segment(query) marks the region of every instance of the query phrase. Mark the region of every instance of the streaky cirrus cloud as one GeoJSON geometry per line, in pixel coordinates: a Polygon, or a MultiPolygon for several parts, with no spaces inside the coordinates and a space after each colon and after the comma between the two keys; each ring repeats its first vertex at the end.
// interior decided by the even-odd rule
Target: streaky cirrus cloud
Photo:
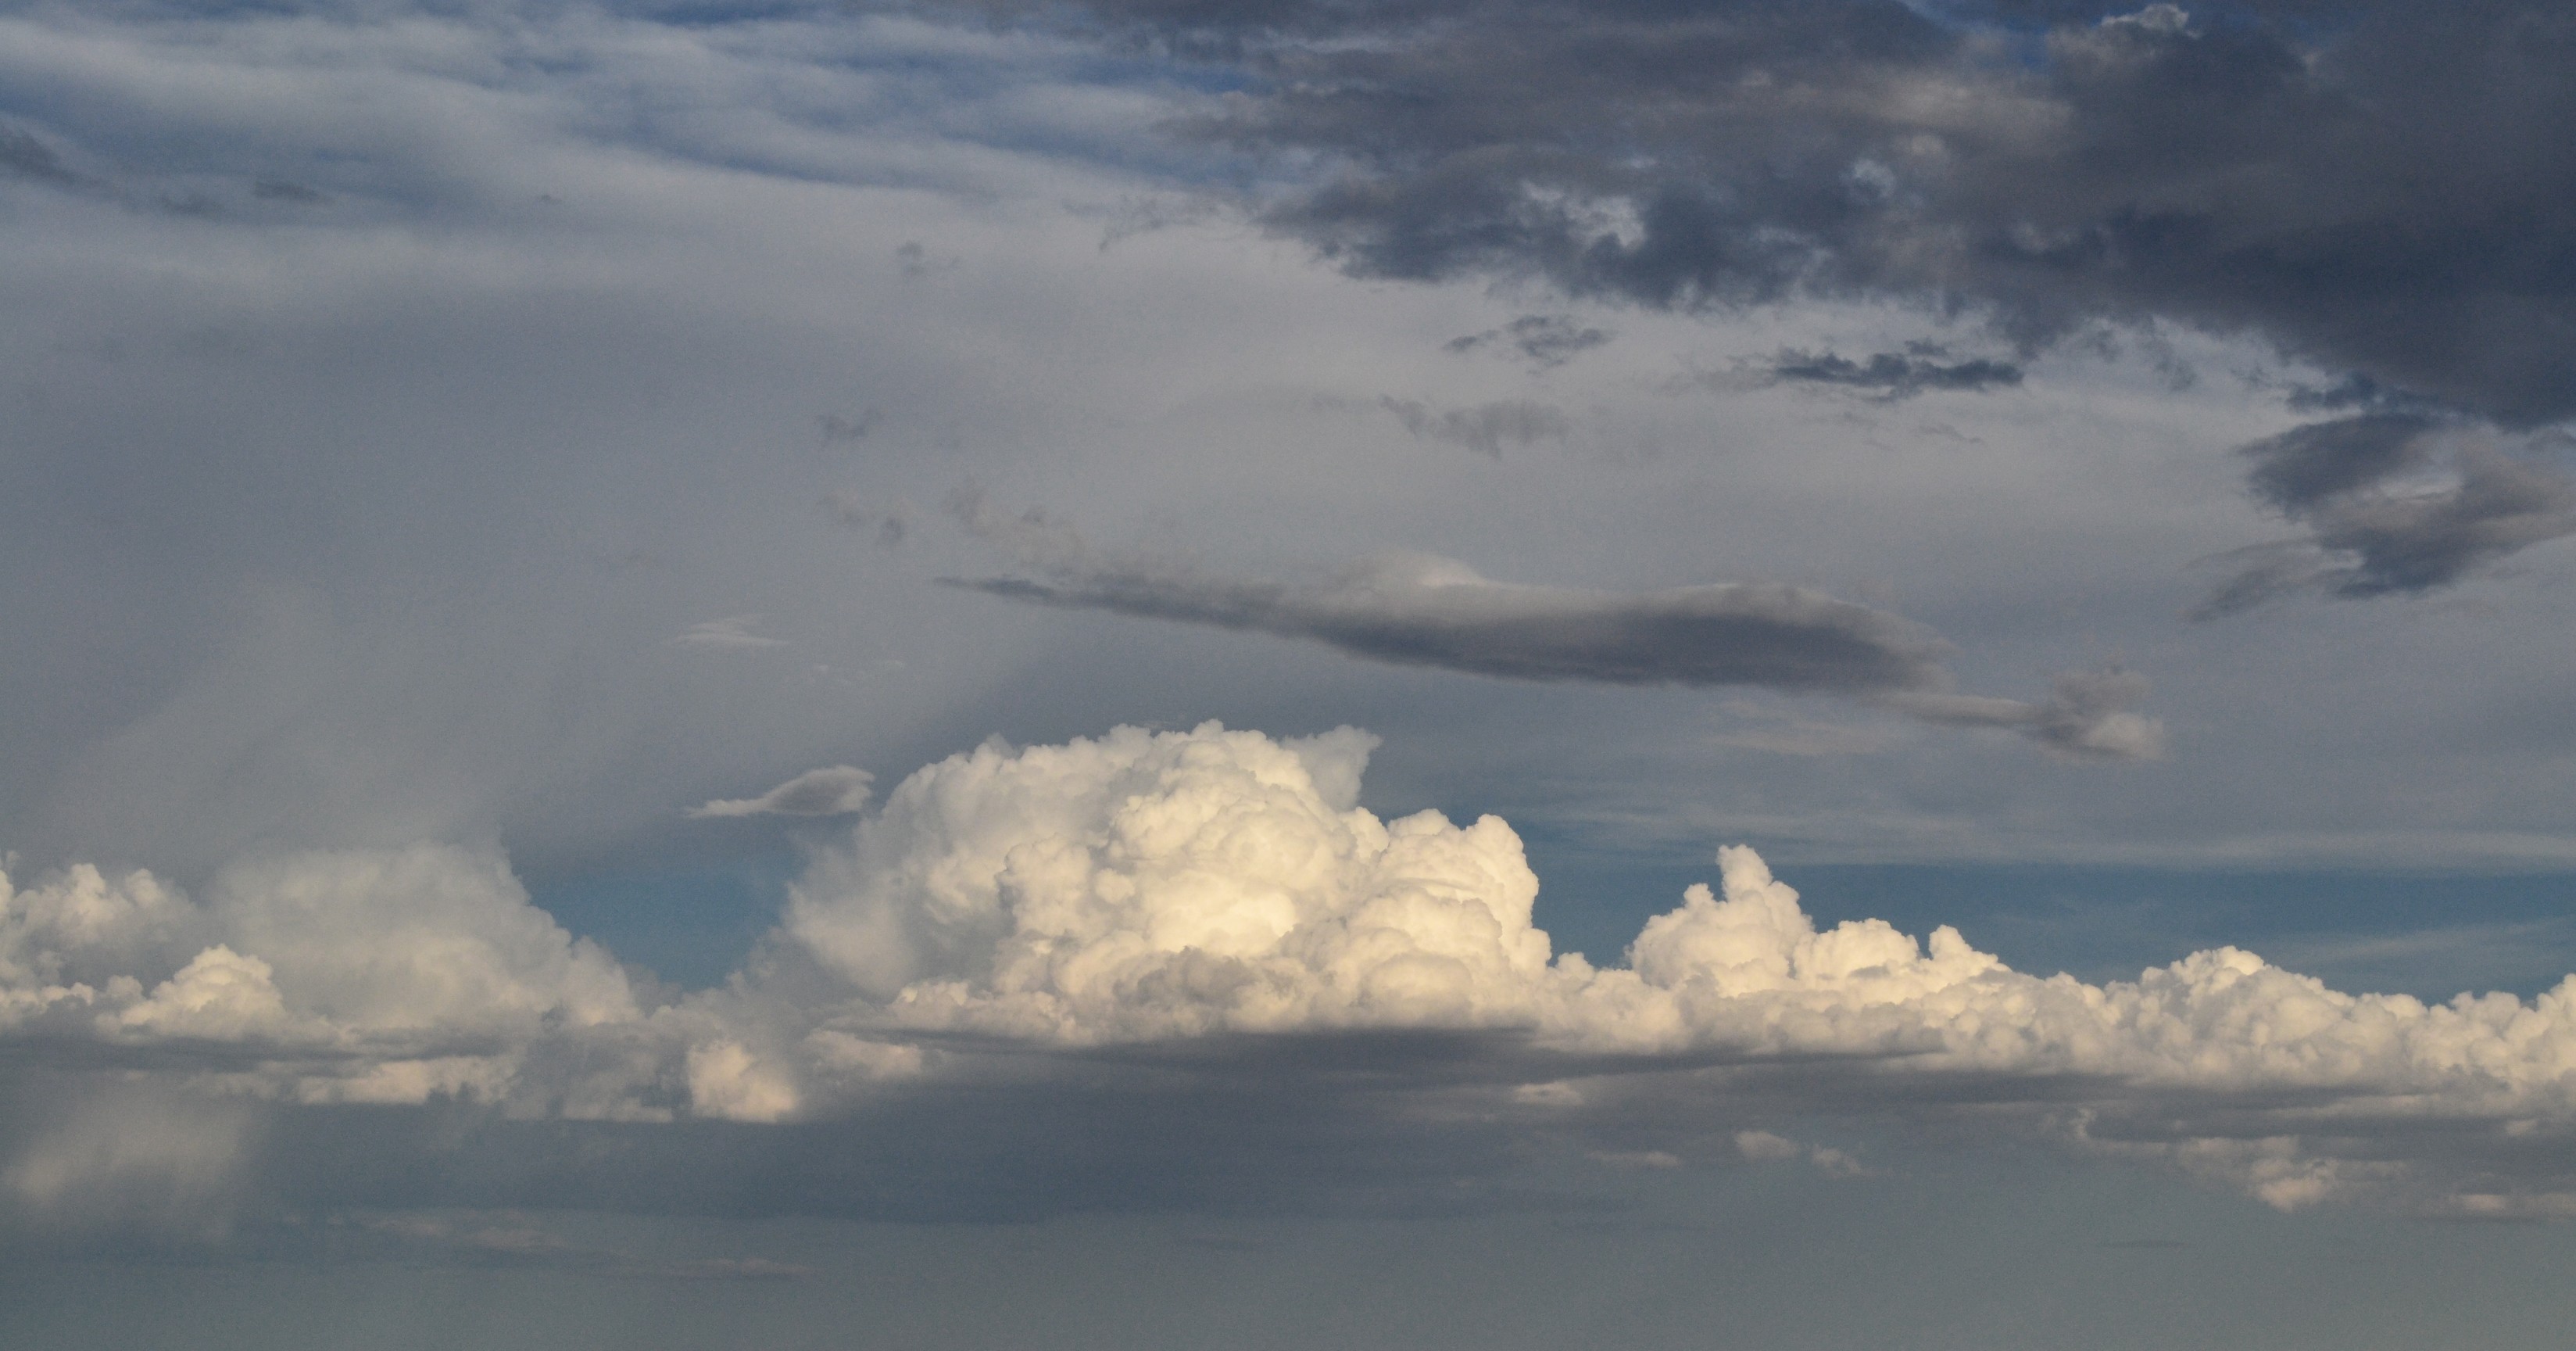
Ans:
{"type": "MultiPolygon", "coordinates": [[[[1875,919],[1820,926],[1750,849],[1721,850],[1720,879],[1645,922],[1617,965],[1557,951],[1534,919],[1539,885],[1510,826],[1491,815],[1462,826],[1431,810],[1387,821],[1356,804],[1373,737],[1347,728],[1290,741],[1210,725],[1017,749],[995,742],[917,771],[799,878],[766,950],[725,987],[647,1000],[606,955],[550,922],[491,854],[449,848],[280,856],[230,869],[202,907],[149,876],[79,869],[0,893],[0,1037],[19,1053],[9,1073],[302,1112],[349,1104],[485,1103],[513,1118],[626,1122],[629,1133],[690,1117],[758,1123],[856,1119],[921,1085],[1026,1083],[1043,1097],[1053,1057],[1138,1047],[1170,1075],[1215,1077],[1276,1055],[1374,1065],[1371,1093],[1329,1112],[1380,1112],[1410,1094],[1474,1093],[1515,1130],[1594,1132],[1630,1157],[1669,1149],[1642,1126],[1724,1120],[1714,1089],[1788,1116],[1853,1109],[1931,1115],[1960,1110],[2081,1152],[2149,1158],[2232,1183],[2283,1209],[2349,1196],[2466,1215],[2576,1211],[2564,1143],[2576,1129],[2576,976],[2536,998],[2465,994],[2446,1003],[2341,992],[2228,947],[2102,984],[2017,972],[1946,925],[1921,941],[1875,919]]],[[[0,1175],[21,1211],[133,1175],[139,1155],[88,1159],[58,1122],[23,1138],[0,1130],[0,1175]]],[[[218,1161],[181,1151],[163,1168],[195,1194],[223,1195],[218,1161]]]]}
{"type": "Polygon", "coordinates": [[[752,798],[716,799],[686,810],[686,815],[693,818],[736,818],[766,815],[809,817],[849,814],[864,810],[874,777],[866,771],[842,764],[807,771],[752,798]]]}
{"type": "Polygon", "coordinates": [[[2054,697],[2042,703],[1955,694],[1942,660],[1952,648],[1925,625],[1802,587],[1771,583],[1715,583],[1630,593],[1496,582],[1453,560],[1420,554],[1387,554],[1361,561],[1316,587],[1211,577],[1177,564],[1103,560],[1074,533],[1035,514],[1009,518],[969,492],[950,505],[968,529],[1018,552],[1038,576],[945,579],[947,584],[1025,603],[1100,611],[1316,641],[1365,659],[1516,680],[1698,687],[1743,686],[1861,698],[1944,725],[2007,727],[2065,755],[2102,759],[2155,758],[2164,750],[2162,725],[2130,708],[2148,692],[2143,677],[2117,671],[2060,677],[2054,697]]]}
{"type": "Polygon", "coordinates": [[[755,631],[767,617],[759,614],[740,614],[696,623],[672,641],[679,645],[716,650],[753,650],[788,646],[786,640],[764,635],[755,631]]]}

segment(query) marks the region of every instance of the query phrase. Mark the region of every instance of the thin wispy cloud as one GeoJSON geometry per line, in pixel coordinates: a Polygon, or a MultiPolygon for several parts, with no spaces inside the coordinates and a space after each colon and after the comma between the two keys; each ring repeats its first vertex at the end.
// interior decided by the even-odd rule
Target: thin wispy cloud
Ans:
{"type": "Polygon", "coordinates": [[[1613,335],[1604,329],[1581,324],[1568,314],[1535,314],[1518,317],[1506,325],[1455,338],[1443,345],[1446,351],[1462,354],[1487,349],[1509,349],[1517,352],[1535,369],[1544,370],[1562,366],[1584,352],[1610,343],[1613,335]]]}
{"type": "Polygon", "coordinates": [[[1573,428],[1563,411],[1549,405],[1525,400],[1497,401],[1464,408],[1435,409],[1420,401],[1381,396],[1379,407],[1393,416],[1415,437],[1452,443],[1493,459],[1500,459],[1506,446],[1525,447],[1544,441],[1565,442],[1573,428]]]}
{"type": "Polygon", "coordinates": [[[717,650],[753,650],[788,646],[787,640],[754,632],[768,617],[761,614],[740,614],[696,623],[672,641],[680,645],[717,650]]]}
{"type": "Polygon", "coordinates": [[[739,818],[765,815],[814,817],[850,814],[864,809],[874,777],[868,772],[848,766],[833,766],[807,771],[752,798],[710,800],[685,812],[691,818],[739,818]]]}

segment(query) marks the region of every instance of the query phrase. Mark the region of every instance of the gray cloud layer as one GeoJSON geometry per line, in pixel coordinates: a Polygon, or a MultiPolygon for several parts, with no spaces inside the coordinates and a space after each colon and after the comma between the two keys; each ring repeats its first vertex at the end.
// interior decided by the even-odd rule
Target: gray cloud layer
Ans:
{"type": "Polygon", "coordinates": [[[2147,692],[2142,677],[2121,673],[2062,677],[2055,697],[2043,704],[1954,694],[1941,660],[1951,647],[1927,628],[1896,615],[1782,583],[1721,583],[1625,593],[1495,582],[1452,560],[1412,554],[1384,555],[1358,564],[1318,588],[1210,577],[1177,566],[1101,562],[1075,536],[1035,515],[1012,520],[968,494],[953,505],[968,528],[1017,549],[1043,576],[947,580],[948,584],[1013,600],[1313,640],[1366,659],[1507,679],[1632,685],[1741,686],[1867,698],[1941,724],[2010,727],[2061,753],[2104,758],[2153,758],[2162,752],[2162,728],[2128,709],[2147,692]]]}
{"type": "Polygon", "coordinates": [[[1785,690],[1863,693],[1909,689],[1934,681],[1945,644],[1895,616],[1784,584],[1717,584],[1626,594],[1492,582],[1447,559],[1392,555],[1369,561],[1324,587],[1301,591],[1276,584],[1105,570],[1047,580],[1004,578],[960,581],[958,585],[1007,598],[1317,640],[1365,658],[1513,679],[1644,685],[1748,685],[1785,690]]]}

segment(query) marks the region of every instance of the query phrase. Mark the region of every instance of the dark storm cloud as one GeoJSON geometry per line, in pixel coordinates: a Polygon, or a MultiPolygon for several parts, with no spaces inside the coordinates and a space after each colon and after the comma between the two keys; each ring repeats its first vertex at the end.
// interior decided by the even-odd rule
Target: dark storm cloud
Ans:
{"type": "Polygon", "coordinates": [[[2258,498],[2287,513],[2301,513],[2332,497],[2359,489],[2421,464],[2428,452],[2425,435],[2435,425],[2430,419],[2415,415],[2375,414],[2307,425],[2243,447],[2240,453],[2253,463],[2248,479],[2258,498]]]}
{"type": "Polygon", "coordinates": [[[1687,310],[1814,296],[1885,298],[1982,313],[2013,340],[2035,348],[2097,322],[2165,321],[2265,336],[2296,356],[2519,427],[2576,413],[2576,139],[2560,133],[2576,121],[2576,14],[2544,4],[2145,7],[2132,14],[1956,10],[1941,18],[1886,0],[1568,5],[1538,0],[1428,0],[1389,6],[1092,0],[1087,12],[1127,37],[1238,65],[1249,88],[1197,129],[1250,150],[1316,158],[1334,170],[1274,199],[1264,218],[1362,276],[1540,275],[1567,292],[1687,310]]]}
{"type": "Polygon", "coordinates": [[[2576,534],[2576,481],[2528,453],[2508,453],[2494,438],[2416,413],[2373,413],[2301,427],[2243,448],[2254,493],[2286,518],[2309,528],[2308,538],[2234,551],[2219,558],[2234,570],[2193,613],[2202,619],[2240,612],[2286,592],[2317,591],[2348,598],[2424,593],[2458,582],[2526,547],[2576,534]]]}
{"type": "Polygon", "coordinates": [[[1777,381],[1847,387],[1894,401],[1930,390],[1978,391],[2021,384],[2024,372],[2015,364],[1980,358],[1944,363],[1937,348],[1902,353],[1884,352],[1874,354],[1865,361],[1855,361],[1828,350],[1816,353],[1783,349],[1770,365],[1770,377],[1777,381]]]}

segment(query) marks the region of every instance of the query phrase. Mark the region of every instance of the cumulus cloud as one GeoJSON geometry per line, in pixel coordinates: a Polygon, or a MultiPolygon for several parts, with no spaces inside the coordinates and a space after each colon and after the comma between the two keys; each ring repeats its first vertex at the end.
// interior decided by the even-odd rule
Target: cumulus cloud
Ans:
{"type": "Polygon", "coordinates": [[[2162,752],[2161,724],[2129,709],[2147,690],[2143,678],[2122,672],[2062,676],[2046,703],[1956,695],[1941,661],[1950,646],[1925,627],[1895,615],[1781,583],[1719,583],[1636,593],[1498,583],[1453,560],[1418,554],[1386,554],[1354,565],[1321,586],[1304,588],[1209,577],[1179,566],[1099,560],[1075,533],[1037,513],[1008,519],[971,495],[952,505],[970,529],[1014,548],[1043,576],[948,580],[948,584],[1018,601],[1176,621],[1318,641],[1362,658],[1507,679],[1636,685],[1745,686],[1866,698],[1940,724],[2013,728],[2055,750],[2096,758],[2150,758],[2162,752]]]}
{"type": "MultiPolygon", "coordinates": [[[[906,1028],[1078,1045],[1327,1029],[1510,1029],[1543,1053],[1577,1056],[1831,1058],[1866,1065],[1878,1092],[1903,1094],[1910,1079],[2030,1109],[2071,1145],[2158,1155],[2232,1177],[2281,1206],[2399,1181],[2390,1134],[2536,1121],[2554,1139],[2576,1121],[2576,978],[2530,1003],[2498,994],[2429,1005],[2405,996],[2347,995],[2228,947],[2103,985],[2016,972],[1945,926],[1921,942],[1875,919],[1819,928],[1749,849],[1721,852],[1721,887],[1693,886],[1678,908],[1648,921],[1618,967],[1555,953],[1530,918],[1537,885],[1508,826],[1491,816],[1464,827],[1429,812],[1385,822],[1353,803],[1369,739],[1347,731],[1293,743],[1207,726],[1184,734],[1122,730],[1099,740],[1018,751],[992,744],[918,773],[797,887],[784,931],[875,1009],[879,1037],[906,1028]]],[[[1526,1102],[1580,1104],[1580,1091],[1526,1102]]]]}
{"type": "MultiPolygon", "coordinates": [[[[1211,725],[1023,748],[992,743],[915,772],[800,878],[765,953],[728,985],[646,1010],[615,964],[534,909],[496,858],[452,849],[279,857],[230,870],[201,910],[143,875],[72,874],[3,894],[12,946],[0,1036],[46,1051],[56,1074],[118,1070],[122,1081],[310,1112],[335,1103],[484,1102],[515,1116],[821,1123],[931,1084],[1051,1083],[1048,1057],[1144,1047],[1166,1078],[1370,1063],[1374,1096],[1470,1092],[1527,1129],[1602,1131],[1596,1154],[1632,1163],[1688,1156],[1653,1126],[1709,1119],[1708,1086],[1786,1117],[1847,1108],[1968,1111],[2080,1151],[2163,1160],[2289,1208],[2354,1195],[2477,1214],[2540,1214],[2576,1203],[2562,1144],[2576,1128],[2576,976],[2536,998],[2351,995],[2226,947],[2104,984],[2017,972],[1946,925],[1920,940],[1876,919],[1820,926],[1750,849],[1720,851],[1719,877],[1646,922],[1617,965],[1557,951],[1533,917],[1540,886],[1511,827],[1490,815],[1463,826],[1429,810],[1387,821],[1357,804],[1372,737],[1349,729],[1288,741],[1211,725]],[[154,925],[208,939],[184,963],[61,984],[154,925]]],[[[95,1184],[183,1214],[225,1191],[239,1140],[192,1153],[142,1128],[98,1137],[61,1123],[0,1123],[0,1177],[30,1207],[95,1184]]],[[[1725,1127],[1745,1158],[1800,1157],[1828,1174],[1860,1171],[1858,1160],[1737,1118],[1725,1127]]]]}
{"type": "Polygon", "coordinates": [[[865,771],[844,764],[807,771],[755,797],[739,799],[717,799],[689,809],[686,814],[694,818],[728,818],[770,815],[810,817],[849,814],[864,809],[874,777],[865,771]]]}
{"type": "Polygon", "coordinates": [[[2204,620],[2243,611],[2285,593],[2308,591],[2349,598],[2428,592],[2457,583],[2532,545],[2576,535],[2576,479],[2534,456],[2539,447],[2565,438],[2501,438],[2421,412],[2377,411],[2306,425],[2241,448],[2254,494],[2286,519],[2308,528],[2307,538],[2235,550],[2209,561],[2232,571],[2192,613],[2204,620]]]}
{"type": "Polygon", "coordinates": [[[545,1037],[634,1024],[642,1015],[624,970],[594,943],[573,938],[536,906],[497,856],[447,847],[421,846],[403,850],[299,853],[249,859],[221,873],[202,906],[143,871],[112,879],[86,864],[22,889],[0,876],[0,1031],[93,1045],[86,1063],[119,1063],[145,1048],[175,1044],[238,1048],[206,1056],[207,1066],[251,1075],[241,1087],[307,1101],[412,1101],[468,1089],[500,1095],[525,1066],[525,1048],[545,1037]]]}

